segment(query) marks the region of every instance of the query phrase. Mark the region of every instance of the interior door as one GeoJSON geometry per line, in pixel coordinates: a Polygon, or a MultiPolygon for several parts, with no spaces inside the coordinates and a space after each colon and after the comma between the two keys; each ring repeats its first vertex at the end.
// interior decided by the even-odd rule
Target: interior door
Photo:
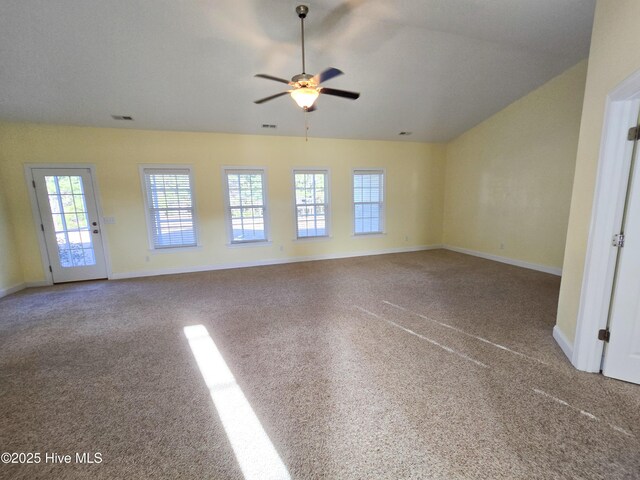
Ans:
{"type": "Polygon", "coordinates": [[[106,266],[94,191],[90,170],[83,168],[33,168],[32,173],[44,237],[54,282],[58,283],[106,278],[106,266]]]}
{"type": "Polygon", "coordinates": [[[640,383],[640,165],[638,161],[639,142],[636,141],[631,167],[623,218],[622,231],[624,235],[624,244],[619,251],[609,320],[610,340],[605,349],[603,368],[603,375],[635,383],[640,383]]]}

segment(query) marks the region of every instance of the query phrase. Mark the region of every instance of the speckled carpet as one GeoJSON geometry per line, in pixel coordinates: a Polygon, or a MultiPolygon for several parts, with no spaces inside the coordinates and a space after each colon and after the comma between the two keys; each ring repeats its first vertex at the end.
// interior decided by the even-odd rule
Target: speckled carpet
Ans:
{"type": "Polygon", "coordinates": [[[447,251],[433,251],[126,280],[82,283],[27,290],[0,300],[0,451],[40,453],[39,464],[0,464],[0,479],[112,479],[228,479],[279,478],[308,479],[640,479],[640,387],[574,370],[552,338],[560,278],[447,251]]]}

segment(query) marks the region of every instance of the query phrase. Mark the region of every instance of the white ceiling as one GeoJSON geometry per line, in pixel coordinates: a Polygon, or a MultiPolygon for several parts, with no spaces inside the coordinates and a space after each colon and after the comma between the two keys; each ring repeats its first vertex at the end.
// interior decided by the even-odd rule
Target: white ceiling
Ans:
{"type": "Polygon", "coordinates": [[[2,0],[0,7],[0,119],[93,126],[304,136],[304,113],[286,96],[258,106],[252,101],[283,90],[283,84],[253,77],[257,72],[287,78],[301,72],[299,21],[294,7],[301,2],[311,6],[305,27],[307,72],[315,73],[329,66],[340,68],[346,74],[327,82],[326,86],[362,92],[357,101],[321,95],[316,112],[309,114],[310,136],[322,137],[447,142],[587,56],[588,52],[595,0],[314,0],[310,1],[281,0],[2,0]],[[134,122],[114,121],[111,114],[133,115],[134,122]],[[261,124],[278,124],[276,130],[262,130],[261,124]],[[412,137],[398,137],[399,131],[412,131],[412,137]]]}

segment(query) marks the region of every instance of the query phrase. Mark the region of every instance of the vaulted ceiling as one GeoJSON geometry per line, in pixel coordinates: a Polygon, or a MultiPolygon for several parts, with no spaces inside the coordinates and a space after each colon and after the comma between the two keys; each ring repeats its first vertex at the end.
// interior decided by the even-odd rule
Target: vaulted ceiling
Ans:
{"type": "Polygon", "coordinates": [[[257,72],[287,78],[301,72],[300,24],[294,9],[301,2],[311,8],[306,21],[306,62],[308,73],[315,73],[329,66],[342,69],[346,74],[327,82],[327,86],[361,92],[361,98],[355,101],[321,95],[316,112],[307,114],[311,135],[320,137],[447,142],[587,56],[588,52],[595,0],[257,0],[7,0],[0,5],[0,120],[113,127],[304,136],[305,115],[287,95],[260,106],[252,101],[281,91],[285,85],[253,77],[257,72]],[[132,122],[112,120],[113,115],[132,115],[132,122]],[[397,137],[400,131],[413,132],[410,137],[397,137]],[[278,128],[264,129],[262,124],[275,124],[278,128]]]}

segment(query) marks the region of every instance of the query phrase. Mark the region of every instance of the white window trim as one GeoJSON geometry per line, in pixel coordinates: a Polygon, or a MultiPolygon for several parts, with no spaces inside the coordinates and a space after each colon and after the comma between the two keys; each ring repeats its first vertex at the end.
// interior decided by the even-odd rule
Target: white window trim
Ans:
{"type": "Polygon", "coordinates": [[[227,235],[227,247],[238,247],[263,246],[271,244],[270,231],[270,224],[268,184],[267,168],[258,166],[222,166],[222,173],[223,191],[225,210],[225,220],[227,235]],[[263,183],[263,203],[265,238],[264,240],[233,241],[233,232],[230,211],[230,199],[227,175],[230,172],[237,172],[242,173],[253,172],[257,172],[262,175],[263,183]]]}
{"type": "Polygon", "coordinates": [[[226,244],[227,248],[236,249],[234,248],[265,247],[270,246],[273,242],[270,240],[266,240],[264,241],[250,241],[230,243],[226,244]]]}
{"type": "Polygon", "coordinates": [[[301,167],[301,168],[292,168],[293,196],[294,230],[294,241],[299,241],[303,242],[323,240],[332,238],[332,230],[331,199],[331,178],[330,169],[326,168],[321,168],[301,167]],[[298,236],[298,219],[297,214],[296,191],[295,175],[299,173],[302,174],[325,174],[325,229],[327,233],[324,235],[320,235],[301,237],[298,236]]]}
{"type": "Polygon", "coordinates": [[[364,167],[360,168],[353,168],[351,171],[351,215],[352,237],[369,237],[382,236],[386,235],[386,216],[387,194],[387,174],[385,168],[379,168],[364,167]],[[361,173],[382,173],[383,178],[382,189],[382,196],[380,221],[381,227],[380,231],[361,233],[356,233],[355,228],[355,203],[354,186],[355,188],[354,176],[356,172],[361,173]]]}
{"type": "Polygon", "coordinates": [[[373,232],[369,233],[353,233],[349,236],[352,238],[358,238],[369,237],[367,238],[383,237],[387,236],[387,232],[373,232]]]}
{"type": "Polygon", "coordinates": [[[305,243],[320,242],[327,241],[333,239],[333,235],[325,235],[323,236],[304,237],[298,238],[294,238],[290,241],[295,242],[305,243]]]}
{"type": "Polygon", "coordinates": [[[198,244],[194,246],[174,247],[163,248],[155,249],[149,249],[149,252],[154,255],[158,254],[162,255],[164,254],[168,254],[180,252],[189,252],[203,249],[202,245],[198,244]]]}
{"type": "Polygon", "coordinates": [[[146,222],[149,251],[155,253],[176,253],[200,249],[202,246],[200,242],[198,214],[197,209],[197,200],[196,196],[192,165],[188,164],[138,164],[145,213],[144,213],[146,222]],[[181,246],[160,248],[156,248],[153,241],[152,224],[150,217],[150,208],[149,204],[145,178],[145,169],[188,170],[191,189],[191,193],[193,209],[193,214],[194,232],[196,240],[196,245],[192,246],[181,246]]]}

